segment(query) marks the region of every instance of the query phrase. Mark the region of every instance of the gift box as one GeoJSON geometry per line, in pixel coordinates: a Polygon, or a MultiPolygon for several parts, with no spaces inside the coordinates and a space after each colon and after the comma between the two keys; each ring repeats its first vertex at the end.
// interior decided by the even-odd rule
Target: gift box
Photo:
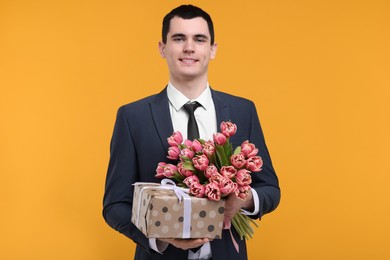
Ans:
{"type": "Polygon", "coordinates": [[[183,189],[170,185],[162,185],[155,183],[135,183],[131,221],[136,225],[139,230],[149,238],[207,238],[216,239],[221,238],[224,215],[224,200],[216,201],[212,201],[205,198],[198,198],[193,196],[189,196],[183,189]]]}

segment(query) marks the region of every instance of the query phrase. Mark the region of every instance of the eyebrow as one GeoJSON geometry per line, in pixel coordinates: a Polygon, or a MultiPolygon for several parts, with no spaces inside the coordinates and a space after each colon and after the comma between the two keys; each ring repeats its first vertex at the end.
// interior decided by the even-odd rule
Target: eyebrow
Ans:
{"type": "Polygon", "coordinates": [[[200,38],[208,39],[209,37],[207,35],[201,34],[196,34],[195,37],[200,38]]]}
{"type": "MultiPolygon", "coordinates": [[[[186,35],[181,33],[175,33],[177,34],[173,34],[171,37],[171,38],[180,37],[186,37],[186,35]]],[[[197,38],[201,38],[208,39],[209,37],[207,35],[203,34],[196,34],[195,37],[197,38]]]]}
{"type": "Polygon", "coordinates": [[[171,37],[171,38],[180,37],[185,37],[185,35],[181,33],[175,33],[177,34],[173,34],[171,37]]]}

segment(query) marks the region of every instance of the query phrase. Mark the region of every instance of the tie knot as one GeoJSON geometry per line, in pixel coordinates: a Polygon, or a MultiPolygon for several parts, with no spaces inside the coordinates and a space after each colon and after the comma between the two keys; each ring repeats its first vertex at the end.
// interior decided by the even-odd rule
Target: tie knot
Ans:
{"type": "Polygon", "coordinates": [[[201,106],[201,104],[196,101],[192,102],[189,102],[183,105],[184,109],[186,110],[189,115],[194,114],[194,112],[197,108],[201,106]]]}

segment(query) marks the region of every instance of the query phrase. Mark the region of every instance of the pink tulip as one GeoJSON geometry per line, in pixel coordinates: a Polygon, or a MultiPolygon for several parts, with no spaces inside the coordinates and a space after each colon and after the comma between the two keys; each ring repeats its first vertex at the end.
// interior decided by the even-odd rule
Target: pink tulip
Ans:
{"type": "Polygon", "coordinates": [[[202,145],[198,140],[194,140],[191,145],[191,149],[196,153],[202,150],[202,145]]]}
{"type": "Polygon", "coordinates": [[[185,177],[188,177],[193,175],[194,174],[191,170],[185,169],[185,168],[182,162],[178,163],[177,167],[178,171],[180,174],[181,175],[185,177]]]}
{"type": "Polygon", "coordinates": [[[173,177],[177,172],[177,167],[174,165],[170,164],[166,164],[164,168],[164,170],[163,175],[168,178],[173,177]]]}
{"type": "Polygon", "coordinates": [[[191,150],[189,148],[185,148],[181,150],[180,155],[181,156],[191,159],[194,157],[195,153],[191,150]]]}
{"type": "Polygon", "coordinates": [[[209,182],[215,182],[219,184],[222,180],[224,178],[220,173],[216,172],[217,173],[213,173],[209,179],[209,182]]]}
{"type": "Polygon", "coordinates": [[[239,169],[245,166],[246,164],[246,162],[245,157],[243,153],[239,153],[239,154],[232,155],[230,159],[232,165],[238,169],[239,169]]]}
{"type": "Polygon", "coordinates": [[[185,147],[190,148],[191,148],[192,144],[192,141],[191,140],[187,140],[187,138],[184,142],[185,147]]]}
{"type": "Polygon", "coordinates": [[[180,149],[176,146],[170,146],[168,150],[168,154],[167,158],[172,160],[176,160],[179,159],[180,151],[180,149]]]}
{"type": "Polygon", "coordinates": [[[252,182],[251,176],[249,171],[245,169],[242,169],[238,171],[236,175],[236,180],[237,184],[241,186],[248,185],[252,182]]]}
{"type": "Polygon", "coordinates": [[[225,144],[227,140],[226,136],[221,133],[214,133],[213,135],[213,139],[215,143],[215,144],[219,145],[223,145],[225,144]]]}
{"type": "Polygon", "coordinates": [[[249,195],[250,186],[248,185],[244,185],[246,186],[238,186],[235,192],[236,197],[240,199],[245,200],[249,195]]]}
{"type": "Polygon", "coordinates": [[[219,183],[220,190],[222,194],[223,195],[227,195],[233,193],[234,193],[237,188],[237,183],[234,183],[231,179],[227,178],[224,177],[219,183]]]}
{"type": "Polygon", "coordinates": [[[193,183],[190,187],[190,193],[194,195],[194,196],[199,198],[203,198],[205,194],[205,186],[197,182],[193,183]]]}
{"type": "Polygon", "coordinates": [[[244,141],[241,145],[241,152],[247,157],[245,158],[250,158],[258,154],[258,150],[255,146],[255,145],[251,143],[250,144],[248,140],[246,141],[244,141]]]}
{"type": "Polygon", "coordinates": [[[259,156],[253,156],[247,160],[246,167],[249,170],[253,172],[257,172],[261,171],[261,168],[263,164],[262,158],[259,156]]]}
{"type": "Polygon", "coordinates": [[[203,150],[202,150],[205,155],[209,157],[213,155],[215,152],[215,147],[213,141],[206,141],[203,146],[203,150]]]}
{"type": "Polygon", "coordinates": [[[156,169],[156,173],[155,177],[159,178],[163,178],[165,177],[164,174],[164,169],[166,165],[167,164],[163,162],[159,162],[161,163],[158,163],[158,165],[156,169]]]}
{"type": "Polygon", "coordinates": [[[193,185],[195,183],[199,183],[199,178],[195,175],[191,175],[193,176],[190,176],[184,179],[183,182],[185,184],[190,188],[192,184],[193,185]]]}
{"type": "Polygon", "coordinates": [[[176,132],[175,132],[169,137],[168,137],[167,141],[168,139],[168,144],[171,146],[178,146],[183,142],[183,138],[181,133],[178,131],[176,132]]]}
{"type": "Polygon", "coordinates": [[[232,136],[236,133],[237,129],[237,127],[234,123],[230,122],[222,122],[220,126],[221,131],[223,135],[224,135],[228,138],[232,136]]]}
{"type": "Polygon", "coordinates": [[[205,194],[210,200],[219,201],[221,198],[221,192],[219,188],[219,186],[217,182],[211,182],[207,184],[205,188],[205,194]]]}
{"type": "Polygon", "coordinates": [[[236,175],[237,171],[233,166],[223,166],[220,171],[222,176],[227,178],[231,179],[236,175]]]}
{"type": "Polygon", "coordinates": [[[212,175],[216,173],[219,174],[218,171],[218,169],[212,164],[208,166],[204,172],[205,177],[209,179],[209,177],[210,179],[212,175]]]}
{"type": "Polygon", "coordinates": [[[209,162],[208,158],[204,155],[203,154],[201,155],[195,156],[192,160],[194,167],[199,170],[203,171],[207,169],[209,162]]]}

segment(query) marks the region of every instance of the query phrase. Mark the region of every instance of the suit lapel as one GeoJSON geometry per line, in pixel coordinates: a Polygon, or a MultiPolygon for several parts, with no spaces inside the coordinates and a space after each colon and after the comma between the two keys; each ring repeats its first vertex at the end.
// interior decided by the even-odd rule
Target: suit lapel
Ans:
{"type": "Polygon", "coordinates": [[[212,88],[211,90],[212,96],[216,112],[217,122],[217,128],[219,132],[219,128],[222,121],[227,121],[231,120],[231,117],[229,108],[228,104],[224,102],[222,98],[220,93],[215,91],[212,88]]]}
{"type": "MultiPolygon", "coordinates": [[[[212,94],[217,116],[217,130],[219,133],[220,129],[220,125],[222,121],[231,121],[237,125],[238,127],[239,123],[240,122],[234,122],[232,118],[232,114],[234,114],[234,111],[231,111],[229,102],[228,104],[223,97],[224,94],[220,92],[212,90],[212,94]]],[[[231,137],[230,141],[233,145],[235,147],[239,145],[241,145],[242,141],[238,135],[235,135],[231,137]]]]}
{"type": "Polygon", "coordinates": [[[167,138],[172,135],[173,131],[173,127],[169,109],[169,102],[165,88],[164,90],[157,94],[155,100],[152,102],[150,104],[152,115],[155,125],[162,143],[166,151],[168,150],[167,138]]]}

